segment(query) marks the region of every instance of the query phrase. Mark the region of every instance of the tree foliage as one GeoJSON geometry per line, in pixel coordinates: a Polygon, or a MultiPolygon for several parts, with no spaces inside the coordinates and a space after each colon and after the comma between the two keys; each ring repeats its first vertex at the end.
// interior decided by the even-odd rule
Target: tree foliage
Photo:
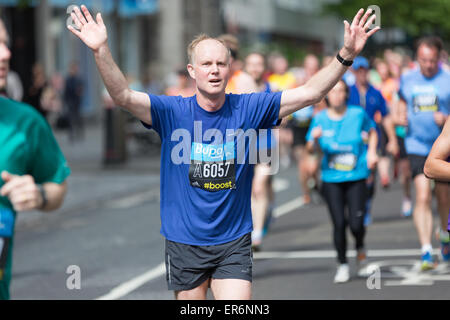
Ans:
{"type": "Polygon", "coordinates": [[[441,36],[446,41],[450,40],[450,0],[379,0],[375,1],[365,0],[340,0],[342,1],[326,5],[324,9],[326,13],[335,13],[344,19],[351,20],[354,15],[359,8],[366,8],[370,5],[376,5],[380,7],[381,13],[381,28],[397,27],[402,29],[412,37],[416,37],[433,34],[441,36]]]}

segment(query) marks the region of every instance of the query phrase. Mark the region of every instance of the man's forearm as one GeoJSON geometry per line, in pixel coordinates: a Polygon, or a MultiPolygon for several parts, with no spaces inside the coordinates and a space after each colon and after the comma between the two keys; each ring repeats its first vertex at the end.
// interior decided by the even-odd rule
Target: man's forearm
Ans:
{"type": "Polygon", "coordinates": [[[378,135],[375,129],[371,129],[369,133],[368,150],[369,154],[370,153],[376,154],[377,152],[378,139],[378,135]]]}
{"type": "MultiPolygon", "coordinates": [[[[293,113],[298,110],[306,106],[320,102],[342,77],[349,67],[342,65],[335,57],[332,62],[317,73],[307,82],[303,86],[283,92],[279,119],[293,113]]],[[[351,56],[344,54],[343,58],[347,60],[352,59],[351,56]]],[[[340,52],[345,52],[342,48],[340,52]]]]}
{"type": "Polygon", "coordinates": [[[120,106],[125,107],[127,103],[128,85],[127,81],[125,77],[117,65],[114,61],[112,55],[108,46],[103,46],[98,51],[94,51],[94,55],[97,66],[99,71],[107,90],[112,98],[116,104],[120,106]]]}
{"type": "MultiPolygon", "coordinates": [[[[312,90],[315,94],[314,99],[316,103],[323,99],[326,95],[336,84],[342,77],[348,69],[348,67],[339,62],[335,57],[331,63],[324,68],[311,78],[305,85],[312,90]]],[[[353,60],[354,57],[348,54],[343,47],[338,53],[346,60],[353,60]]]]}
{"type": "Polygon", "coordinates": [[[61,184],[51,183],[46,183],[42,185],[45,191],[45,195],[46,199],[44,206],[40,209],[43,211],[50,211],[58,209],[62,204],[66,193],[67,187],[67,183],[65,182],[61,184]]]}

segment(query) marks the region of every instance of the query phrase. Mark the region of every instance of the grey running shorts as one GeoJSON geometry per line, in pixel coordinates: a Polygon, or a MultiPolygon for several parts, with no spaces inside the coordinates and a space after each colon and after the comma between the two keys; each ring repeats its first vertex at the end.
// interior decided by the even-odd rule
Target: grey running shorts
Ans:
{"type": "Polygon", "coordinates": [[[171,241],[166,239],[166,251],[165,255],[166,273],[166,278],[169,290],[181,291],[196,288],[209,278],[218,279],[240,279],[252,282],[252,262],[251,234],[249,233],[233,241],[218,245],[204,246],[189,245],[171,241]]]}

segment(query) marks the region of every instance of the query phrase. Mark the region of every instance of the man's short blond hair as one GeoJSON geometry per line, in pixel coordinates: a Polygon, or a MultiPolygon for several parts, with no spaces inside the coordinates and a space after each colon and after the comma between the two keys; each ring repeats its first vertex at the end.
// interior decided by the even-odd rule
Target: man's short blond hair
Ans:
{"type": "Polygon", "coordinates": [[[225,41],[219,38],[212,37],[206,34],[199,34],[192,40],[187,49],[188,59],[190,64],[193,64],[195,56],[194,54],[195,50],[195,49],[200,42],[207,40],[214,40],[220,42],[227,50],[227,52],[228,60],[231,55],[230,51],[225,41]]]}

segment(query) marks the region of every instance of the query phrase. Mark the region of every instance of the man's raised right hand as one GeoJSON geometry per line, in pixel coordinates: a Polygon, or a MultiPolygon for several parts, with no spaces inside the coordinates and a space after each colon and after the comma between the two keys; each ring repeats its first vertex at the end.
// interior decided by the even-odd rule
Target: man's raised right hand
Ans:
{"type": "Polygon", "coordinates": [[[100,13],[98,13],[95,22],[90,13],[86,7],[82,4],[81,8],[83,12],[82,14],[80,10],[77,6],[71,13],[71,16],[75,24],[79,30],[77,30],[72,26],[68,24],[68,29],[74,34],[78,37],[90,48],[94,51],[98,51],[102,47],[107,45],[107,30],[100,13]]]}

